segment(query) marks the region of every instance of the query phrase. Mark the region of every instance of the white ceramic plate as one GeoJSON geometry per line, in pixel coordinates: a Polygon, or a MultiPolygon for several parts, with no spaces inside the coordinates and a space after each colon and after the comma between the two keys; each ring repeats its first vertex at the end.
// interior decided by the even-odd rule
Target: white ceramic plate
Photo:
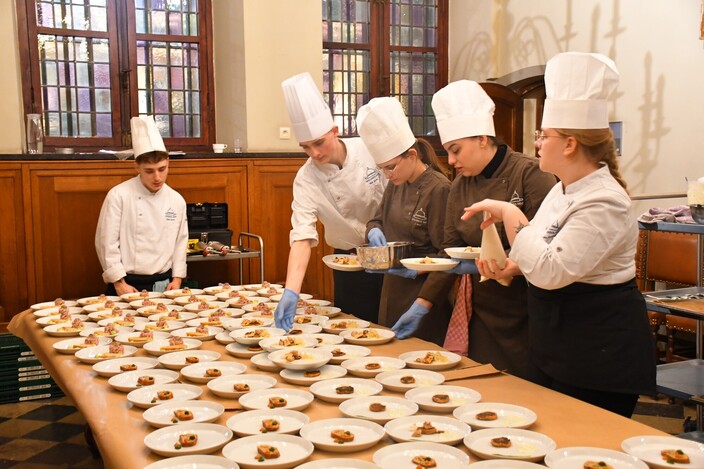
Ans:
{"type": "Polygon", "coordinates": [[[127,333],[132,332],[132,328],[127,328],[119,326],[115,326],[116,331],[113,333],[107,333],[104,327],[86,328],[79,333],[79,336],[86,337],[92,334],[101,337],[107,337],[114,338],[121,333],[127,333]]]}
{"type": "Polygon", "coordinates": [[[153,340],[161,340],[168,339],[170,333],[164,332],[153,332],[153,335],[151,339],[143,341],[139,341],[142,331],[138,332],[125,332],[121,333],[114,337],[115,341],[121,344],[134,346],[139,348],[143,347],[145,343],[151,342],[153,340]]]}
{"type": "MultiPolygon", "coordinates": [[[[321,333],[322,329],[321,325],[315,324],[298,324],[294,323],[291,329],[287,335],[293,336],[308,335],[321,333]]],[[[328,335],[334,335],[332,334],[325,334],[328,335]]]]}
{"type": "Polygon", "coordinates": [[[443,350],[420,350],[403,353],[399,357],[399,359],[404,360],[409,368],[415,368],[431,370],[437,371],[449,369],[454,367],[460,363],[462,357],[455,353],[443,350]],[[417,360],[424,360],[427,357],[433,360],[431,363],[426,363],[417,360]]]}
{"type": "MultiPolygon", "coordinates": [[[[322,345],[317,348],[319,349],[331,352],[333,357],[329,362],[333,364],[339,364],[347,360],[363,357],[370,355],[371,351],[369,348],[361,346],[346,344],[331,344],[327,345],[322,345]]],[[[334,335],[332,337],[340,337],[334,335]]]]}
{"type": "Polygon", "coordinates": [[[163,292],[163,296],[173,299],[182,296],[199,295],[204,293],[204,289],[192,289],[187,287],[185,288],[177,289],[165,291],[163,292]]]}
{"type": "Polygon", "coordinates": [[[271,337],[266,339],[262,339],[259,344],[263,349],[270,352],[287,350],[289,351],[295,348],[312,348],[318,346],[318,341],[313,337],[301,334],[303,335],[297,335],[282,337],[271,337]],[[287,345],[289,341],[293,345],[287,345]],[[290,341],[287,339],[293,339],[290,341]]]}
{"type": "MultiPolygon", "coordinates": [[[[274,302],[278,302],[280,301],[283,294],[283,288],[280,288],[278,293],[268,296],[269,300],[274,302]]],[[[312,294],[300,293],[299,296],[299,300],[307,301],[313,298],[312,294]]],[[[261,292],[263,290],[258,290],[257,293],[261,292]]],[[[265,295],[261,295],[259,296],[263,296],[265,295]]]]}
{"type": "Polygon", "coordinates": [[[245,394],[239,398],[239,402],[246,410],[258,410],[269,409],[269,398],[276,398],[280,397],[286,400],[286,405],[276,408],[277,409],[283,408],[291,410],[302,410],[309,406],[315,397],[309,392],[301,390],[288,388],[271,388],[262,390],[256,393],[251,393],[245,394]]]}
{"type": "Polygon", "coordinates": [[[191,350],[189,351],[180,351],[167,353],[159,356],[158,361],[164,368],[175,370],[179,370],[194,363],[187,362],[186,358],[193,357],[198,358],[198,363],[211,362],[218,360],[221,356],[220,352],[208,350],[191,350]]]}
{"type": "MultiPolygon", "coordinates": [[[[51,301],[43,302],[31,305],[30,308],[35,311],[51,308],[55,308],[59,309],[60,305],[56,305],[55,301],[51,301]]],[[[75,307],[79,304],[77,301],[69,300],[64,300],[63,305],[69,307],[75,307]]]]}
{"type": "Polygon", "coordinates": [[[263,316],[272,316],[274,311],[278,305],[278,303],[269,300],[269,298],[262,298],[267,301],[262,301],[253,298],[259,298],[257,297],[251,297],[247,299],[250,300],[250,303],[240,306],[244,311],[250,313],[256,313],[263,316]]]}
{"type": "Polygon", "coordinates": [[[368,378],[373,377],[382,372],[404,369],[406,364],[404,361],[394,357],[376,356],[364,356],[366,357],[355,358],[343,361],[340,365],[347,369],[350,374],[364,378],[368,378]],[[367,365],[373,365],[378,364],[380,368],[368,368],[367,365]]]}
{"type": "Polygon", "coordinates": [[[208,317],[214,313],[218,311],[225,313],[223,318],[230,318],[232,319],[237,318],[243,315],[245,311],[239,308],[226,307],[224,308],[213,309],[200,311],[200,312],[196,314],[200,317],[208,317]]]}
{"type": "Polygon", "coordinates": [[[62,320],[59,315],[53,315],[42,317],[36,319],[36,323],[42,327],[46,327],[51,325],[55,325],[70,326],[72,321],[75,319],[78,319],[82,321],[89,321],[89,316],[82,314],[71,314],[68,319],[62,320]]]}
{"type": "Polygon", "coordinates": [[[256,345],[249,346],[240,344],[234,342],[226,345],[226,351],[232,355],[238,358],[249,358],[255,355],[262,353],[264,351],[260,346],[256,345]]]}
{"type": "Polygon", "coordinates": [[[158,320],[163,318],[167,320],[171,320],[183,322],[197,318],[198,316],[196,313],[183,311],[176,311],[178,314],[178,316],[169,316],[169,313],[159,312],[150,314],[147,317],[150,322],[157,322],[158,320]]]}
{"type": "Polygon", "coordinates": [[[240,291],[244,289],[244,287],[240,285],[231,285],[227,283],[222,284],[218,285],[204,288],[204,292],[209,295],[214,295],[218,293],[233,291],[240,291]]]}
{"type": "Polygon", "coordinates": [[[487,428],[526,428],[533,424],[537,419],[537,415],[532,411],[524,407],[510,404],[486,402],[466,404],[457,408],[453,412],[453,416],[467,423],[474,429],[487,428]],[[479,413],[488,411],[495,412],[498,417],[496,420],[478,420],[475,416],[479,413]]]}
{"type": "Polygon", "coordinates": [[[109,345],[105,345],[78,350],[75,355],[81,362],[89,364],[94,364],[100,361],[106,360],[114,358],[130,357],[137,353],[138,348],[131,346],[123,346],[123,352],[117,355],[109,353],[109,345]]]}
{"type": "Polygon", "coordinates": [[[378,345],[386,343],[390,341],[395,337],[395,333],[392,331],[387,329],[373,328],[368,328],[364,329],[347,329],[340,332],[340,336],[347,342],[352,344],[368,346],[369,345],[378,345]],[[365,338],[356,336],[356,334],[362,333],[364,331],[368,331],[373,337],[365,338]]]}
{"type": "Polygon", "coordinates": [[[212,318],[209,316],[196,316],[198,317],[186,321],[186,327],[196,327],[201,326],[212,327],[216,327],[220,328],[224,330],[224,323],[232,319],[225,316],[217,316],[212,318]]]}
{"type": "Polygon", "coordinates": [[[311,385],[309,390],[319,399],[328,402],[335,403],[339,403],[352,398],[372,396],[377,394],[382,391],[383,387],[380,383],[368,379],[344,377],[317,382],[311,385]],[[338,394],[337,389],[344,386],[351,386],[354,392],[347,394],[338,394]]]}
{"type": "Polygon", "coordinates": [[[252,284],[246,284],[241,286],[246,290],[253,291],[257,292],[256,291],[263,288],[273,287],[274,288],[283,288],[284,286],[280,284],[271,283],[265,282],[266,283],[252,284]]]}
{"type": "Polygon", "coordinates": [[[268,356],[269,354],[268,352],[264,352],[258,354],[251,357],[250,360],[256,368],[266,371],[275,373],[279,373],[282,368],[269,360],[268,356]]]}
{"type": "Polygon", "coordinates": [[[469,403],[475,403],[480,401],[481,397],[480,393],[472,389],[461,386],[438,385],[436,386],[428,386],[420,387],[409,390],[405,393],[405,397],[410,400],[417,403],[422,410],[437,412],[451,412],[456,408],[469,403]],[[440,403],[433,401],[433,396],[438,395],[447,395],[449,399],[448,403],[440,403]]]}
{"type": "Polygon", "coordinates": [[[378,469],[380,467],[370,462],[349,458],[327,458],[309,462],[302,465],[299,465],[297,469],[378,469]]]}
{"type": "Polygon", "coordinates": [[[268,409],[264,410],[251,410],[236,414],[231,417],[227,420],[226,424],[236,435],[241,437],[274,432],[266,432],[262,431],[262,421],[266,419],[276,419],[280,424],[277,434],[293,434],[298,433],[301,427],[310,421],[309,417],[303,413],[298,411],[283,409],[268,409]]]}
{"type": "Polygon", "coordinates": [[[298,436],[270,433],[243,437],[227,444],[222,451],[225,457],[236,462],[244,469],[262,468],[271,469],[284,469],[296,467],[300,463],[306,460],[312,453],[314,448],[312,443],[298,436]],[[266,445],[276,447],[281,454],[278,458],[257,460],[257,445],[266,445]]]}
{"type": "MultiPolygon", "coordinates": [[[[590,447],[565,447],[549,452],[545,457],[545,464],[549,467],[555,469],[561,469],[582,468],[585,461],[589,460],[599,462],[603,462],[610,465],[616,469],[647,469],[648,465],[644,462],[633,456],[617,451],[607,449],[590,447]]],[[[674,465],[669,465],[664,467],[670,468],[674,465]]]]}
{"type": "Polygon", "coordinates": [[[207,401],[176,401],[161,404],[151,407],[143,413],[144,420],[154,427],[159,428],[175,425],[180,425],[198,423],[208,423],[213,422],[219,418],[224,412],[224,406],[215,402],[207,401]],[[173,413],[177,410],[189,410],[193,417],[191,420],[178,420],[173,413]]]}
{"type": "MultiPolygon", "coordinates": [[[[282,288],[278,288],[271,287],[267,288],[263,288],[256,291],[256,294],[259,296],[270,298],[274,295],[282,295],[284,291],[284,289],[282,288]]],[[[274,301],[280,301],[278,300],[271,300],[274,301]]]]}
{"type": "Polygon", "coordinates": [[[120,308],[116,311],[112,308],[102,308],[100,304],[89,305],[84,307],[84,312],[88,314],[89,319],[97,322],[98,321],[111,318],[120,317],[128,313],[135,313],[135,311],[130,308],[128,304],[124,303],[116,303],[115,306],[120,308]]]}
{"type": "Polygon", "coordinates": [[[432,271],[442,271],[449,270],[459,264],[459,262],[455,260],[443,258],[432,258],[431,262],[427,263],[422,262],[427,258],[408,258],[404,259],[401,259],[401,263],[410,270],[425,271],[429,272],[432,271]]]}
{"type": "Polygon", "coordinates": [[[453,259],[462,259],[466,260],[479,258],[481,252],[481,248],[477,247],[455,247],[451,248],[445,248],[445,252],[453,259]]]}
{"type": "Polygon", "coordinates": [[[225,308],[229,307],[228,303],[221,301],[206,301],[208,302],[190,303],[185,305],[185,310],[188,311],[198,313],[204,310],[212,309],[225,308]]]}
{"type": "Polygon", "coordinates": [[[398,418],[414,415],[418,410],[418,405],[404,398],[384,396],[368,396],[350,399],[340,403],[339,408],[342,413],[349,417],[366,419],[380,424],[384,424],[389,421],[398,418]],[[370,410],[370,404],[378,403],[386,406],[386,409],[380,412],[375,412],[370,410]]]}
{"type": "Polygon", "coordinates": [[[159,369],[141,370],[140,369],[133,371],[129,371],[117,374],[109,378],[108,382],[115,390],[127,393],[141,387],[147,387],[138,383],[138,379],[143,376],[149,376],[154,378],[154,386],[158,386],[175,382],[178,378],[178,372],[167,370],[159,369]]]}
{"type": "Polygon", "coordinates": [[[257,296],[257,292],[241,289],[243,290],[233,290],[215,293],[216,301],[223,301],[227,302],[231,299],[236,299],[242,297],[248,297],[257,296]]]}
{"type": "Polygon", "coordinates": [[[148,291],[146,292],[142,291],[140,292],[133,292],[120,295],[120,299],[121,298],[126,301],[133,301],[148,298],[152,299],[161,297],[164,295],[160,292],[148,291]]]}
{"type": "Polygon", "coordinates": [[[161,328],[157,328],[157,322],[153,322],[143,323],[137,324],[134,328],[135,331],[148,330],[164,332],[171,332],[181,328],[185,327],[185,322],[179,321],[167,320],[165,327],[161,328]]]}
{"type": "Polygon", "coordinates": [[[437,468],[448,469],[464,469],[469,463],[469,458],[467,454],[460,450],[451,446],[436,443],[414,442],[393,444],[383,448],[374,453],[373,460],[376,465],[383,469],[399,469],[414,468],[417,466],[412,463],[412,459],[417,456],[424,456],[433,458],[437,463],[437,468]]]}
{"type": "Polygon", "coordinates": [[[212,340],[219,333],[224,331],[222,327],[207,326],[207,333],[201,333],[197,332],[196,327],[187,327],[173,331],[171,335],[183,338],[194,338],[203,341],[212,340]]]}
{"type": "Polygon", "coordinates": [[[304,300],[300,299],[297,306],[299,308],[304,308],[308,306],[321,307],[330,306],[332,301],[317,299],[312,299],[304,300]]]}
{"type": "Polygon", "coordinates": [[[141,408],[147,408],[167,402],[174,401],[194,400],[199,398],[203,391],[199,386],[187,384],[179,384],[174,383],[164,385],[143,387],[132,391],[127,395],[127,399],[135,406],[141,408]],[[163,400],[159,399],[157,393],[166,390],[171,391],[173,395],[173,399],[163,400]]]}
{"type": "Polygon", "coordinates": [[[310,370],[306,371],[286,369],[281,370],[279,374],[286,382],[297,385],[308,386],[314,383],[325,380],[339,378],[347,374],[347,370],[338,365],[323,365],[323,366],[314,370],[310,370]],[[306,373],[314,373],[318,370],[320,374],[317,376],[306,376],[306,373]]]}
{"type": "Polygon", "coordinates": [[[470,468],[475,469],[544,469],[545,466],[534,463],[523,461],[518,461],[502,459],[495,459],[491,460],[485,460],[476,462],[469,465],[470,468]]]}
{"type": "Polygon", "coordinates": [[[204,384],[220,376],[212,377],[206,375],[207,370],[215,369],[221,372],[221,376],[239,375],[246,371],[246,365],[232,361],[211,361],[202,363],[192,364],[185,367],[180,370],[181,374],[190,381],[200,384],[204,384]]]}
{"type": "Polygon", "coordinates": [[[153,297],[148,299],[138,299],[129,301],[129,306],[135,310],[141,308],[149,306],[154,306],[160,304],[169,305],[174,303],[173,299],[157,297],[153,297]]]}
{"type": "Polygon", "coordinates": [[[183,341],[184,348],[180,350],[175,350],[163,349],[166,347],[170,347],[168,338],[163,340],[156,340],[146,343],[143,347],[144,350],[153,355],[157,356],[176,351],[191,350],[199,349],[202,345],[202,341],[195,339],[182,339],[183,341]]]}
{"type": "Polygon", "coordinates": [[[320,330],[315,332],[320,332],[322,329],[322,324],[328,321],[329,319],[327,316],[315,314],[298,314],[294,316],[293,326],[302,325],[321,325],[320,330]]]}
{"type": "Polygon", "coordinates": [[[269,318],[260,317],[258,318],[249,318],[239,317],[228,321],[225,327],[228,330],[233,331],[237,329],[247,328],[254,327],[267,327],[271,326],[274,322],[273,317],[269,318]]]}
{"type": "Polygon", "coordinates": [[[454,418],[434,415],[415,415],[396,419],[390,421],[385,424],[384,429],[395,442],[409,442],[414,441],[431,442],[454,445],[462,441],[471,431],[469,425],[454,418]],[[418,427],[422,427],[426,421],[438,430],[438,433],[430,434],[421,434],[418,436],[414,436],[414,432],[418,427]]]}
{"type": "Polygon", "coordinates": [[[77,328],[73,328],[71,323],[54,324],[44,327],[43,329],[46,334],[52,337],[72,337],[79,336],[81,332],[85,331],[89,331],[98,327],[95,323],[84,322],[82,327],[77,328]]]}
{"type": "MultiPolygon", "coordinates": [[[[149,322],[149,319],[137,316],[132,316],[131,320],[128,320],[124,315],[117,317],[113,317],[100,320],[97,323],[98,326],[103,327],[107,326],[109,324],[113,324],[117,326],[133,328],[140,324],[145,324],[149,322]]],[[[134,313],[131,309],[129,312],[134,313]]]]}
{"type": "Polygon", "coordinates": [[[111,296],[102,295],[98,296],[95,296],[82,298],[77,300],[78,304],[83,306],[91,304],[99,303],[103,303],[108,300],[115,301],[113,302],[121,301],[121,298],[118,296],[111,296]]]}
{"type": "Polygon", "coordinates": [[[405,392],[410,389],[425,386],[433,386],[442,384],[445,379],[444,375],[430,370],[410,369],[396,370],[379,373],[375,377],[376,381],[380,382],[386,389],[396,392],[405,392]],[[402,379],[407,377],[412,379],[412,383],[403,383],[402,379]]]}
{"type": "Polygon", "coordinates": [[[332,357],[331,353],[323,350],[312,348],[292,347],[285,349],[271,352],[268,357],[270,361],[282,368],[293,370],[308,370],[317,369],[328,363],[332,357]],[[291,361],[286,360],[287,355],[294,352],[298,352],[302,358],[291,361]]]}
{"type": "Polygon", "coordinates": [[[311,306],[304,308],[296,308],[296,315],[311,314],[315,314],[332,318],[337,316],[342,313],[340,307],[328,306],[311,306]]]}
{"type": "Polygon", "coordinates": [[[384,428],[378,424],[366,420],[350,418],[333,418],[329,419],[317,420],[303,426],[300,431],[300,436],[314,444],[317,449],[336,453],[362,451],[375,445],[384,437],[385,433],[384,428]],[[331,434],[334,430],[341,430],[352,433],[353,441],[345,442],[334,439],[331,434]]]}
{"type": "Polygon", "coordinates": [[[77,337],[59,341],[52,344],[53,349],[62,354],[75,354],[78,350],[91,347],[108,345],[113,340],[105,337],[98,338],[99,343],[96,345],[86,345],[85,342],[86,338],[82,337],[77,337]]]}
{"type": "MultiPolygon", "coordinates": [[[[33,315],[37,318],[55,315],[60,315],[60,307],[49,307],[44,309],[34,310],[33,315]]],[[[80,314],[84,312],[83,307],[79,306],[68,306],[68,311],[70,315],[76,314],[80,314]]]]}
{"type": "Polygon", "coordinates": [[[244,306],[255,306],[260,303],[273,303],[266,297],[237,295],[239,296],[230,298],[225,302],[232,308],[236,308],[241,309],[245,312],[244,306]]]}
{"type": "MultiPolygon", "coordinates": [[[[230,336],[238,343],[244,345],[254,345],[265,339],[276,338],[284,335],[286,332],[282,329],[274,327],[247,327],[230,331],[230,336]],[[248,337],[248,335],[258,335],[255,337],[248,337]]],[[[277,343],[278,339],[276,339],[277,343]]]]}
{"type": "Polygon", "coordinates": [[[231,440],[233,435],[231,430],[224,426],[210,423],[193,423],[166,427],[158,429],[147,435],[144,439],[144,443],[150,450],[159,455],[167,457],[188,454],[205,454],[212,453],[220,449],[231,440]],[[191,447],[184,447],[176,450],[174,446],[179,440],[179,434],[194,433],[198,435],[198,440],[197,444],[191,447]]]}
{"type": "Polygon", "coordinates": [[[227,345],[233,343],[234,341],[229,334],[229,331],[226,330],[220,333],[219,333],[215,336],[215,340],[219,343],[225,345],[227,345]]]}
{"type": "Polygon", "coordinates": [[[358,260],[356,255],[350,254],[333,254],[324,256],[322,259],[326,266],[334,270],[345,271],[360,271],[364,269],[358,260]]]}
{"type": "Polygon", "coordinates": [[[673,437],[651,436],[638,436],[623,440],[621,447],[625,452],[645,462],[651,467],[659,469],[677,467],[704,467],[704,444],[689,440],[673,437]],[[660,451],[667,449],[679,449],[686,453],[690,459],[690,464],[686,465],[682,464],[669,464],[663,460],[660,451]]]}
{"type": "Polygon", "coordinates": [[[475,431],[464,438],[464,444],[471,452],[484,459],[511,459],[535,462],[541,461],[547,453],[556,449],[556,442],[544,434],[527,430],[503,428],[492,428],[475,431]],[[501,437],[508,437],[511,443],[510,447],[506,448],[493,446],[490,440],[501,437]]]}
{"type": "Polygon", "coordinates": [[[175,303],[184,306],[193,303],[197,303],[202,301],[207,302],[212,301],[216,301],[216,297],[211,294],[207,294],[207,289],[206,289],[206,294],[200,294],[196,295],[179,297],[174,300],[175,303]],[[191,297],[195,296],[195,302],[191,297]]]}
{"type": "Polygon", "coordinates": [[[216,395],[225,398],[238,398],[248,392],[257,392],[264,389],[268,389],[274,387],[277,383],[276,378],[267,375],[255,374],[238,374],[223,376],[210,380],[207,384],[208,389],[216,395]],[[235,384],[247,384],[249,387],[249,391],[236,391],[234,388],[235,384]]]}
{"type": "Polygon", "coordinates": [[[320,347],[328,345],[333,345],[342,344],[345,340],[336,334],[331,334],[320,332],[319,333],[305,334],[313,338],[315,338],[318,344],[317,347],[320,347]]]}
{"type": "Polygon", "coordinates": [[[170,304],[168,305],[164,305],[167,311],[162,311],[158,309],[158,305],[156,306],[150,306],[138,308],[136,311],[141,316],[148,317],[153,315],[162,314],[166,314],[172,311],[177,311],[181,312],[184,309],[182,305],[174,304],[170,304]]]}
{"type": "Polygon", "coordinates": [[[124,372],[124,371],[119,368],[124,365],[128,365],[133,364],[141,371],[153,369],[158,365],[158,361],[156,359],[148,357],[128,357],[126,358],[119,358],[102,361],[94,364],[93,369],[99,376],[108,377],[108,378],[124,372]]]}
{"type": "Polygon", "coordinates": [[[363,320],[354,318],[352,319],[334,319],[326,320],[322,325],[324,331],[328,333],[334,334],[338,334],[345,330],[350,329],[361,329],[370,327],[370,322],[363,320]]]}
{"type": "Polygon", "coordinates": [[[235,462],[219,456],[205,455],[192,455],[190,456],[181,456],[164,459],[148,465],[143,469],[193,469],[197,468],[210,469],[239,469],[239,467],[235,462]]]}

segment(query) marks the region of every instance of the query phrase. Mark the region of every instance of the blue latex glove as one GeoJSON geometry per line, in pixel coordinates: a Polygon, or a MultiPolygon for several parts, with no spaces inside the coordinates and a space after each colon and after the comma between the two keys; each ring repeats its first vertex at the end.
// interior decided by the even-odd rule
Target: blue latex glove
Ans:
{"type": "Polygon", "coordinates": [[[460,275],[467,274],[479,274],[474,258],[470,260],[460,260],[459,264],[450,270],[446,271],[448,273],[460,275]]]}
{"type": "Polygon", "coordinates": [[[367,235],[368,241],[369,239],[369,244],[373,247],[382,246],[386,246],[387,242],[384,234],[381,229],[375,227],[370,230],[367,235]]]}
{"type": "Polygon", "coordinates": [[[418,271],[413,270],[405,268],[393,268],[385,270],[364,270],[368,273],[381,274],[388,274],[410,279],[414,279],[418,276],[418,271]]]}
{"type": "Polygon", "coordinates": [[[291,330],[293,323],[299,298],[299,294],[289,289],[285,289],[274,313],[275,326],[288,332],[291,330]]]}
{"type": "Polygon", "coordinates": [[[422,319],[429,311],[429,309],[423,306],[416,301],[399,319],[392,328],[395,333],[397,338],[402,339],[410,337],[418,328],[422,319]]]}

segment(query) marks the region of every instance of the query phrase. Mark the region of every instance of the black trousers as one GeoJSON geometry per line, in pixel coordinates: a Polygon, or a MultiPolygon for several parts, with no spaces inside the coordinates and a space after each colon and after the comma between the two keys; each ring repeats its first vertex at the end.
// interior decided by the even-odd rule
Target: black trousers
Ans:
{"type": "MultiPolygon", "coordinates": [[[[334,306],[341,308],[342,312],[351,314],[361,319],[369,321],[373,323],[378,323],[379,305],[384,275],[380,274],[370,274],[363,271],[354,271],[352,272],[333,270],[334,288],[334,306]]],[[[335,249],[335,254],[352,254],[356,253],[354,250],[350,251],[335,249]]]]}
{"type": "MultiPolygon", "coordinates": [[[[172,271],[170,269],[167,271],[162,273],[151,275],[127,274],[125,277],[125,281],[139,291],[145,290],[149,291],[153,291],[154,285],[156,282],[171,279],[171,275],[172,271]]],[[[117,295],[113,282],[107,285],[106,295],[110,295],[114,296],[117,295]]]]}

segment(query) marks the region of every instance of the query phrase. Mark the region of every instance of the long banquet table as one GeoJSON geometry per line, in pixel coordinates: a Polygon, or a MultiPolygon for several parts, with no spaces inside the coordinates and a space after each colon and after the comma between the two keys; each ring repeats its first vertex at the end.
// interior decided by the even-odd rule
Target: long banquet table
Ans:
{"type": "MultiPolygon", "coordinates": [[[[126,399],[126,394],[115,390],[108,384],[108,379],[98,376],[90,365],[79,362],[73,355],[60,354],[52,348],[53,343],[63,339],[47,336],[37,323],[30,309],[14,317],[9,326],[11,332],[25,341],[67,396],[73,400],[91,428],[106,468],[130,469],[143,467],[162,458],[149,450],[144,444],[144,437],[153,430],[142,417],[143,409],[135,407],[126,399]]],[[[529,429],[548,435],[557,443],[557,447],[586,446],[618,450],[624,439],[640,435],[667,435],[661,431],[504,373],[494,373],[487,375],[450,381],[445,383],[472,388],[480,393],[482,402],[499,402],[523,406],[534,411],[539,418],[529,429]]],[[[405,352],[416,350],[439,350],[439,346],[414,338],[403,340],[394,339],[387,344],[371,346],[372,355],[396,357],[405,352]]],[[[377,450],[394,442],[386,435],[376,446],[363,451],[349,454],[333,453],[315,450],[309,460],[337,457],[350,457],[370,461],[377,450]]],[[[312,421],[321,419],[343,417],[336,404],[327,403],[316,399],[305,411],[312,421]]],[[[243,411],[235,399],[224,399],[214,395],[203,385],[204,391],[201,398],[221,403],[227,410],[215,423],[224,425],[232,415],[243,411]]],[[[213,340],[203,342],[202,350],[216,350],[222,354],[220,360],[239,361],[247,366],[247,373],[267,373],[258,369],[247,359],[236,358],[227,352],[224,345],[213,340]]],[[[279,387],[308,388],[287,384],[280,376],[276,376],[279,387]]],[[[478,365],[465,357],[459,367],[478,365]]],[[[136,356],[150,356],[142,348],[136,356]]],[[[381,395],[403,395],[383,390],[381,395]]],[[[469,453],[461,442],[457,447],[469,453]]],[[[477,461],[477,457],[470,454],[470,462],[477,461]]]]}

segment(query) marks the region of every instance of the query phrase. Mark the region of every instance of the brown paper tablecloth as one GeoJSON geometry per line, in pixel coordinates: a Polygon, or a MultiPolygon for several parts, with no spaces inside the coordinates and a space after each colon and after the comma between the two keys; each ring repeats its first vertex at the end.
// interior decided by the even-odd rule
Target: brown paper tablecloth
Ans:
{"type": "MultiPolygon", "coordinates": [[[[51,346],[62,338],[48,337],[36,322],[32,312],[28,310],[14,317],[9,326],[10,332],[22,338],[33,351],[66,395],[72,398],[90,426],[107,468],[124,469],[141,468],[162,458],[152,453],[143,443],[144,437],[153,430],[142,418],[143,409],[135,408],[127,401],[125,393],[114,390],[108,383],[108,379],[98,376],[90,365],[81,363],[72,355],[59,354],[51,346]]],[[[588,446],[619,450],[623,439],[639,435],[667,435],[660,431],[512,376],[497,372],[490,366],[480,366],[466,357],[457,368],[468,368],[469,374],[479,374],[475,377],[454,379],[447,384],[470,387],[482,395],[482,402],[508,403],[527,407],[537,414],[538,420],[530,429],[547,435],[557,442],[557,448],[571,446],[588,446]]],[[[390,343],[371,347],[372,355],[396,357],[407,351],[439,349],[436,345],[412,338],[405,340],[393,339],[390,343]]],[[[387,435],[376,446],[364,451],[353,453],[332,453],[315,450],[310,460],[335,457],[350,457],[371,461],[374,452],[393,442],[387,435]]],[[[343,417],[337,405],[316,400],[304,412],[313,420],[343,417]]],[[[266,373],[254,367],[248,359],[241,359],[231,356],[222,344],[212,340],[203,343],[203,350],[216,350],[222,354],[221,360],[233,360],[247,365],[247,373],[266,373]]],[[[201,399],[219,402],[227,408],[237,407],[237,400],[216,397],[203,384],[204,392],[201,399]]],[[[224,425],[231,416],[242,411],[226,411],[216,423],[224,425]]],[[[290,387],[308,390],[309,387],[290,385],[277,375],[278,387],[290,387]]],[[[144,350],[140,349],[136,356],[150,356],[144,350]]],[[[403,394],[385,391],[380,394],[399,396],[403,394]]],[[[469,454],[462,443],[456,446],[469,454]]],[[[477,457],[470,454],[470,461],[476,461],[477,457]]]]}

